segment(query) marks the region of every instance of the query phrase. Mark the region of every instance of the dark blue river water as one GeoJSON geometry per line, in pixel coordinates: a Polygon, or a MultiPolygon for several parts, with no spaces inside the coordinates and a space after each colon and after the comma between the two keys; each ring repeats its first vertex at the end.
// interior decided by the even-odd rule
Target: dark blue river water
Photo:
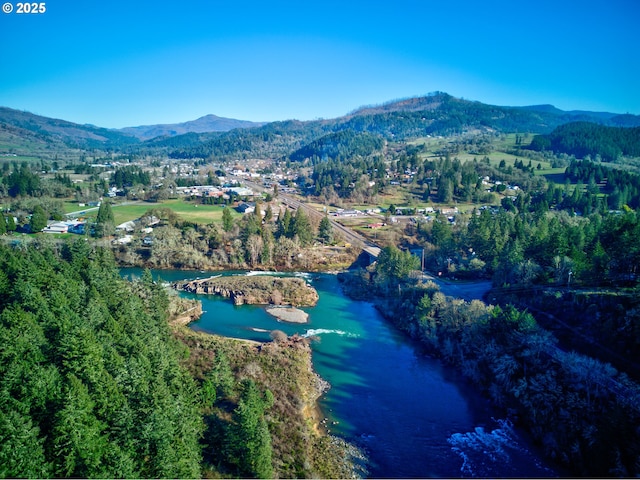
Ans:
{"type": "MultiPolygon", "coordinates": [[[[197,297],[202,300],[204,313],[200,320],[191,324],[192,328],[225,336],[268,341],[271,330],[277,330],[320,338],[311,345],[314,369],[331,384],[331,388],[320,400],[320,407],[327,419],[326,424],[330,432],[362,447],[370,458],[369,473],[372,477],[412,478],[423,477],[553,477],[559,474],[543,461],[520,432],[513,428],[507,419],[497,417],[488,402],[474,390],[453,370],[426,355],[418,346],[383,319],[370,303],[349,300],[343,293],[335,276],[327,274],[299,274],[315,287],[321,297],[316,307],[302,309],[309,313],[309,323],[302,325],[279,322],[258,306],[234,306],[229,300],[203,295],[197,297]]],[[[178,271],[153,271],[153,275],[167,281],[212,276],[206,273],[178,271]]],[[[140,275],[139,269],[122,269],[122,275],[140,275]]]]}

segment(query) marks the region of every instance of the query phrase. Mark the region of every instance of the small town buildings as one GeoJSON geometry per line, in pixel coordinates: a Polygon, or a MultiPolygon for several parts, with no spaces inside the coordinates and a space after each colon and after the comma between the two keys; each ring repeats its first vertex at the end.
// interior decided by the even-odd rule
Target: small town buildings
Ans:
{"type": "Polygon", "coordinates": [[[85,222],[76,221],[56,221],[48,222],[48,225],[41,231],[44,233],[55,233],[59,234],[66,233],[72,233],[82,235],[85,233],[85,222]]]}
{"type": "Polygon", "coordinates": [[[69,226],[64,222],[51,222],[41,231],[44,233],[67,233],[69,228],[69,226]]]}
{"type": "Polygon", "coordinates": [[[239,204],[236,208],[239,212],[244,214],[253,213],[255,210],[255,205],[254,205],[250,203],[244,202],[239,204]]]}
{"type": "Polygon", "coordinates": [[[116,226],[116,231],[123,232],[132,232],[135,230],[136,222],[134,221],[128,221],[116,226]]]}

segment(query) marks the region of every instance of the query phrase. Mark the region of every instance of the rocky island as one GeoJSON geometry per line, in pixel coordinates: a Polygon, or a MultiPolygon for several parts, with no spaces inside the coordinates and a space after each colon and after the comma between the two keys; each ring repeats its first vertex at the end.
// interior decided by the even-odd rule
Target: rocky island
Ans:
{"type": "Polygon", "coordinates": [[[313,306],[317,303],[319,297],[317,291],[302,279],[293,277],[257,276],[247,276],[233,275],[231,276],[219,276],[189,281],[181,281],[173,283],[172,288],[177,290],[200,294],[212,294],[230,298],[237,305],[249,304],[256,305],[313,306]]]}
{"type": "Polygon", "coordinates": [[[274,306],[266,308],[266,312],[276,318],[280,321],[291,323],[298,323],[302,324],[307,323],[309,315],[305,312],[297,308],[291,307],[274,306]]]}

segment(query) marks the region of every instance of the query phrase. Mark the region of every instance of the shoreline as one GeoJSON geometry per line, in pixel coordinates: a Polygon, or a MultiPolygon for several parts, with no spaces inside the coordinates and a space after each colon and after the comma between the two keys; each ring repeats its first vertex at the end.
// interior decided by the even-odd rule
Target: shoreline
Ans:
{"type": "MultiPolygon", "coordinates": [[[[198,294],[216,295],[231,299],[236,306],[245,304],[256,305],[302,307],[307,306],[315,306],[319,297],[317,292],[313,286],[298,275],[285,276],[263,275],[235,275],[217,275],[202,279],[186,280],[186,279],[170,282],[171,287],[175,290],[198,294]]],[[[300,313],[291,316],[293,322],[300,322],[301,318],[300,313]]]]}
{"type": "Polygon", "coordinates": [[[310,341],[296,335],[292,336],[281,342],[269,341],[260,341],[226,336],[212,333],[200,328],[189,325],[198,320],[203,313],[200,300],[193,300],[197,305],[177,314],[169,323],[178,329],[186,329],[198,334],[225,340],[229,340],[245,345],[259,353],[274,348],[294,348],[297,343],[302,342],[306,344],[308,372],[313,379],[308,395],[307,400],[301,409],[301,414],[312,432],[331,446],[330,451],[338,450],[343,453],[334,459],[341,464],[342,468],[350,470],[349,478],[365,478],[368,472],[367,467],[369,460],[366,454],[359,445],[332,433],[327,425],[328,419],[321,407],[319,400],[332,388],[331,384],[318,373],[314,366],[310,341]],[[190,312],[198,314],[184,315],[190,312]]]}

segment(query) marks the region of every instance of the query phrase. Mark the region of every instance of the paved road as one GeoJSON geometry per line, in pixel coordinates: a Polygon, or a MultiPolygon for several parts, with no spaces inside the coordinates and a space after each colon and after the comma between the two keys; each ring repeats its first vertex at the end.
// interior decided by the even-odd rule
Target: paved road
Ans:
{"type": "Polygon", "coordinates": [[[484,296],[492,287],[492,282],[488,281],[456,282],[441,279],[429,274],[422,274],[423,281],[432,281],[436,283],[440,289],[445,295],[457,298],[461,298],[468,301],[475,300],[483,300],[484,296]]]}

